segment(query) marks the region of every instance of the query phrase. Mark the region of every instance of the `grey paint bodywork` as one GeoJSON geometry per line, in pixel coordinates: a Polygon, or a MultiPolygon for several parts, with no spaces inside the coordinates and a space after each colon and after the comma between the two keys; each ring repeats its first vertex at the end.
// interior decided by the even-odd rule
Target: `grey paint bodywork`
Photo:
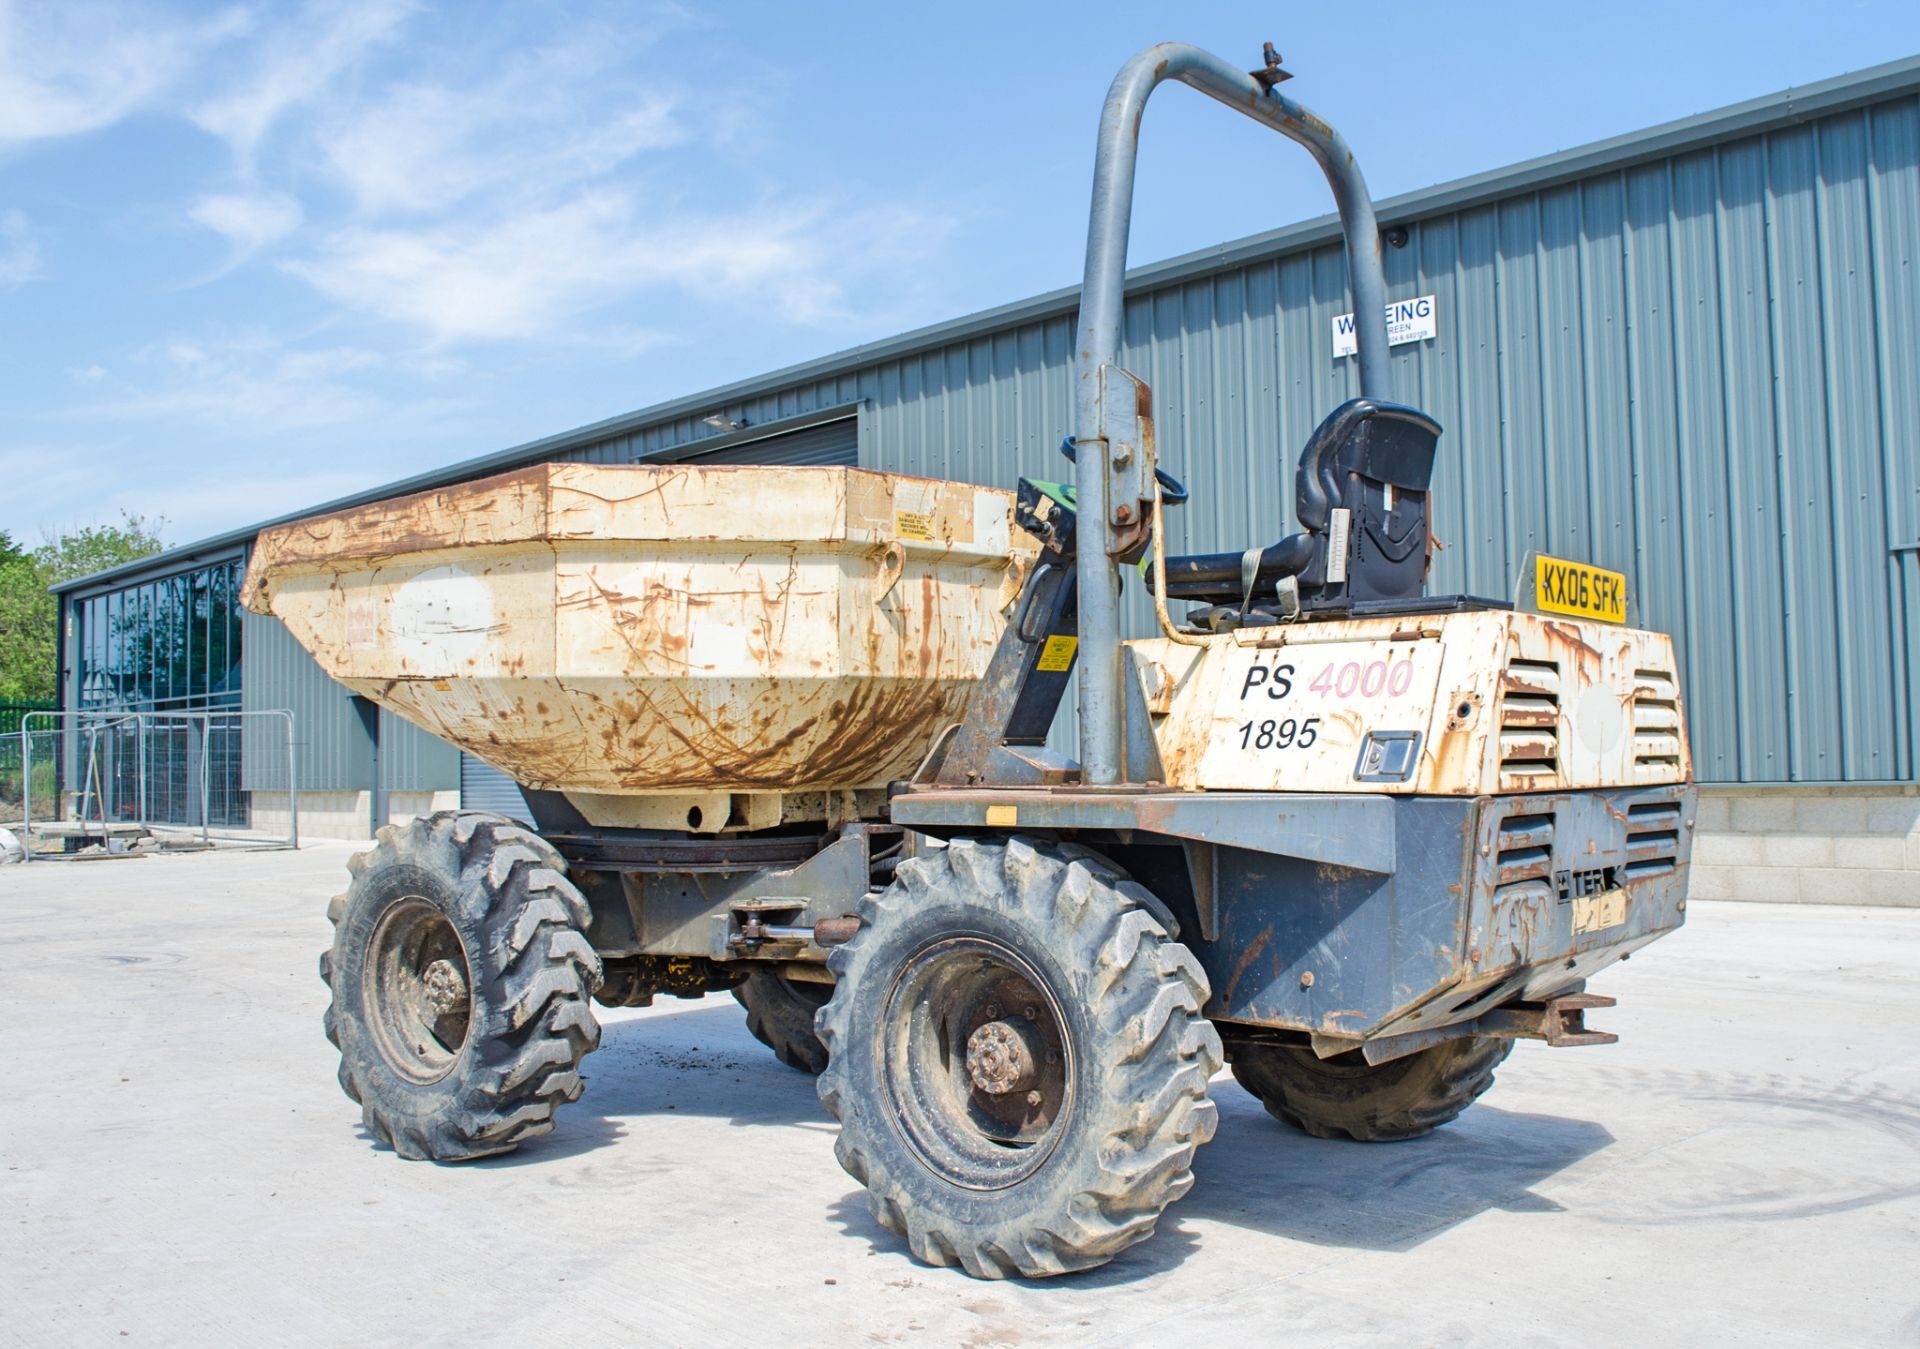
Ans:
{"type": "Polygon", "coordinates": [[[1082,789],[908,793],[893,801],[893,821],[949,837],[990,832],[988,809],[1017,801],[1018,827],[1046,834],[1058,830],[1122,857],[1173,910],[1211,982],[1210,1018],[1355,1042],[1458,1024],[1512,1000],[1538,1001],[1569,988],[1682,923],[1697,792],[1689,785],[1510,797],[1435,798],[1086,791],[1082,789]],[[1624,921],[1585,933],[1573,930],[1580,886],[1625,890],[1624,921]],[[1153,865],[1142,854],[1179,848],[1184,866],[1153,865]]]}

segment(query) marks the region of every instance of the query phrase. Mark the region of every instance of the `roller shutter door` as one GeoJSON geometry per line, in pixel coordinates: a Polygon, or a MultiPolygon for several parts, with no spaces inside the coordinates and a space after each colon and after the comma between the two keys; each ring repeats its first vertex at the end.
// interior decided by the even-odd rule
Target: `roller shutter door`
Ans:
{"type": "Polygon", "coordinates": [[[737,444],[688,458],[685,462],[703,464],[723,464],[857,466],[857,417],[845,417],[815,426],[737,444]]]}
{"type": "Polygon", "coordinates": [[[532,817],[520,788],[508,775],[463,751],[460,757],[461,809],[487,811],[531,824],[532,817]]]}

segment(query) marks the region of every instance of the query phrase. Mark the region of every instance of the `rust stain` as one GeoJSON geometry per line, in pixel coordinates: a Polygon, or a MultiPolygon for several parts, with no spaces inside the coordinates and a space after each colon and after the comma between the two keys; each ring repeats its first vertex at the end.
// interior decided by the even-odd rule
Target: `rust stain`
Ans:
{"type": "Polygon", "coordinates": [[[1254,940],[1241,955],[1220,995],[1222,1009],[1227,1010],[1232,1007],[1234,993],[1241,978],[1269,943],[1273,933],[1273,927],[1269,924],[1254,940]]]}
{"type": "Polygon", "coordinates": [[[972,517],[984,488],[941,488],[939,546],[896,545],[907,603],[872,601],[893,513],[867,518],[849,505],[873,497],[890,476],[850,469],[545,465],[492,479],[302,521],[264,536],[248,580],[259,609],[277,614],[331,674],[532,785],[576,791],[852,790],[910,772],[938,728],[960,718],[1006,622],[1001,592],[1037,545],[1022,535],[1004,552],[973,538],[972,517]],[[401,590],[428,569],[445,567],[466,591],[427,639],[395,620],[401,590]]]}
{"type": "Polygon", "coordinates": [[[1542,625],[1551,642],[1556,642],[1573,652],[1578,660],[1599,663],[1602,659],[1602,652],[1586,640],[1582,629],[1578,625],[1545,620],[1542,625]]]}

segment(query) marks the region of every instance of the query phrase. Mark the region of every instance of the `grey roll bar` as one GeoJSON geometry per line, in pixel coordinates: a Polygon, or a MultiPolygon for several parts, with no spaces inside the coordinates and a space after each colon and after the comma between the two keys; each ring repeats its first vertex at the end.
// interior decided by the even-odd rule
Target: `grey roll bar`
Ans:
{"type": "Polygon", "coordinates": [[[1107,476],[1129,463],[1130,450],[1112,455],[1102,415],[1104,368],[1118,364],[1124,307],[1124,279],[1140,122],[1149,96],[1166,79],[1183,83],[1303,145],[1320,165],[1332,190],[1343,227],[1353,296],[1361,394],[1375,399],[1391,400],[1383,270],[1377,222],[1361,172],[1348,146],[1331,126],[1260,79],[1203,50],[1181,43],[1161,43],[1139,52],[1121,69],[1110,88],[1100,120],[1077,347],[1075,446],[1101,445],[1101,453],[1077,453],[1075,479],[1078,520],[1079,619],[1083,654],[1079,674],[1080,758],[1085,785],[1110,785],[1122,781],[1119,579],[1111,554],[1114,523],[1107,476]]]}

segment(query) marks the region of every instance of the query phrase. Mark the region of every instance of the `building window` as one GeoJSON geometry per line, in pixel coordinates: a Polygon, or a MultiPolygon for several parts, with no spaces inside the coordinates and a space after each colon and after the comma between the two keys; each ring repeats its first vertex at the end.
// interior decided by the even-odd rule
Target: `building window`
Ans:
{"type": "Polygon", "coordinates": [[[88,597],[79,602],[78,707],[86,711],[190,711],[239,709],[241,701],[241,631],[237,606],[242,564],[238,559],[210,565],[184,574],[88,597]]]}
{"type": "Polygon", "coordinates": [[[108,816],[194,825],[241,827],[247,824],[247,798],[241,787],[243,736],[240,719],[216,714],[241,711],[241,632],[238,598],[244,562],[234,559],[76,600],[77,638],[72,647],[78,680],[76,710],[103,715],[85,741],[91,765],[90,788],[108,816]],[[149,713],[138,727],[110,724],[113,713],[149,713]],[[215,713],[213,717],[168,717],[169,713],[215,713]]]}

